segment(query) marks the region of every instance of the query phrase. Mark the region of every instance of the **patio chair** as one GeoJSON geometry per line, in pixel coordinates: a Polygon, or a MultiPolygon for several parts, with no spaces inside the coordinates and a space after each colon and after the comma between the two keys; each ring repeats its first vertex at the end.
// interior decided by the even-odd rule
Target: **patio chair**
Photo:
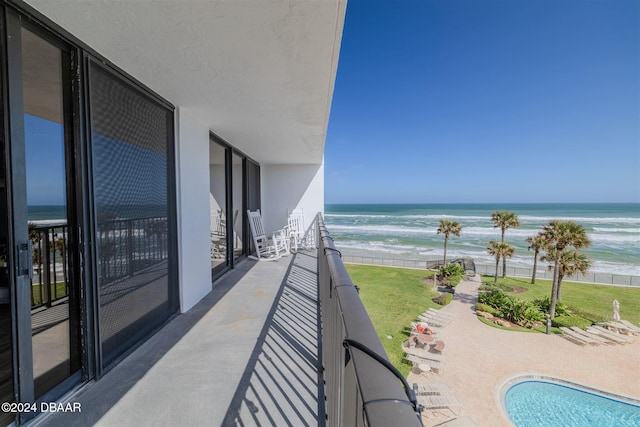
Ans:
{"type": "Polygon", "coordinates": [[[297,252],[299,246],[306,247],[305,237],[304,214],[303,209],[302,208],[298,209],[295,209],[288,213],[288,221],[287,230],[289,242],[291,246],[293,251],[297,252]]]}
{"type": "Polygon", "coordinates": [[[251,255],[250,258],[259,260],[272,260],[280,258],[288,253],[287,235],[286,230],[282,229],[274,231],[269,238],[265,233],[260,211],[252,211],[248,210],[247,213],[249,221],[250,229],[256,252],[256,256],[251,255]]]}

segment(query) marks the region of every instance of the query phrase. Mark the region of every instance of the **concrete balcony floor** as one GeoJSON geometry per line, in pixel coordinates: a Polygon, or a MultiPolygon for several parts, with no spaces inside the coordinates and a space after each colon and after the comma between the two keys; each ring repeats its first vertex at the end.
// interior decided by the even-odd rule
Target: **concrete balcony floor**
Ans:
{"type": "Polygon", "coordinates": [[[68,401],[81,403],[83,412],[52,414],[40,419],[36,424],[50,426],[237,426],[271,425],[282,426],[300,426],[323,425],[325,417],[319,354],[319,317],[316,252],[301,252],[272,262],[245,261],[219,281],[208,295],[187,313],[179,315],[98,381],[88,384],[68,401]]]}

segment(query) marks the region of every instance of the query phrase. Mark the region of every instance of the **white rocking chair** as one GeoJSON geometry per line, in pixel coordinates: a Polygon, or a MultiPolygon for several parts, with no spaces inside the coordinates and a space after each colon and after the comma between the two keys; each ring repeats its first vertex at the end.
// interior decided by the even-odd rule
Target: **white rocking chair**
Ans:
{"type": "Polygon", "coordinates": [[[248,210],[247,213],[251,232],[256,252],[256,256],[251,255],[250,258],[260,260],[274,260],[279,258],[288,254],[287,231],[283,229],[273,232],[270,237],[267,237],[263,226],[261,215],[259,210],[255,211],[248,210]]]}
{"type": "Polygon", "coordinates": [[[303,209],[295,209],[288,213],[288,222],[287,229],[289,241],[292,246],[292,251],[297,252],[299,247],[306,248],[305,236],[304,215],[303,209]]]}

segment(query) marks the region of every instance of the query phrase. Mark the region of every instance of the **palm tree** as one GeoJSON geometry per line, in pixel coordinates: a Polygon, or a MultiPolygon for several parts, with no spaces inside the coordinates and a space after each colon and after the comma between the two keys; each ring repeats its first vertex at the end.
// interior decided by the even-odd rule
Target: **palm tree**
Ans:
{"type": "Polygon", "coordinates": [[[590,246],[590,241],[583,226],[570,221],[551,220],[548,225],[544,226],[541,234],[549,251],[554,249],[554,277],[553,281],[550,305],[550,318],[554,319],[560,280],[561,266],[561,259],[563,251],[570,246],[576,249],[579,249],[590,246]]]}
{"type": "MultiPolygon", "coordinates": [[[[556,295],[557,300],[561,302],[561,284],[564,277],[573,275],[577,273],[586,274],[591,265],[591,261],[588,256],[573,249],[564,249],[560,258],[560,269],[558,281],[558,285],[556,295]]],[[[555,260],[556,252],[555,248],[549,250],[546,255],[540,259],[544,261],[551,261],[555,260]]],[[[553,268],[550,264],[549,271],[553,268]]]]}
{"type": "Polygon", "coordinates": [[[500,258],[505,259],[512,256],[515,252],[515,248],[508,243],[504,242],[497,242],[492,240],[489,247],[487,250],[489,254],[495,256],[496,260],[496,268],[495,273],[494,284],[497,284],[498,276],[499,264],[500,258]]]}
{"type": "Polygon", "coordinates": [[[533,271],[532,275],[531,284],[535,284],[536,273],[538,257],[540,253],[540,251],[545,249],[545,242],[543,238],[540,233],[535,236],[526,237],[525,242],[529,244],[528,250],[534,250],[534,258],[533,271]]]}
{"type": "MultiPolygon", "coordinates": [[[[501,228],[501,242],[505,242],[504,238],[506,229],[511,228],[516,228],[520,226],[519,220],[517,215],[512,212],[508,211],[494,211],[491,216],[491,220],[494,224],[494,228],[501,228]]],[[[506,259],[503,258],[503,268],[502,277],[506,277],[506,259]]]]}
{"type": "Polygon", "coordinates": [[[443,265],[446,265],[446,253],[448,240],[450,235],[452,234],[459,237],[462,228],[460,224],[456,221],[446,220],[439,220],[439,227],[436,234],[445,234],[444,251],[444,258],[443,265]]]}

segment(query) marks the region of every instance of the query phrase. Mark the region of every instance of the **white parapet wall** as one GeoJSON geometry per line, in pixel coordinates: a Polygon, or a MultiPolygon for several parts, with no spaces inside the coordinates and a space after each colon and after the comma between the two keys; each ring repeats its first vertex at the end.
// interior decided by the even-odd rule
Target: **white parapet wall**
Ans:
{"type": "Polygon", "coordinates": [[[177,111],[177,147],[176,152],[178,227],[180,302],[181,312],[186,312],[211,291],[210,233],[209,180],[209,128],[198,120],[186,109],[180,107],[177,111]]]}
{"type": "Polygon", "coordinates": [[[324,213],[324,163],[320,164],[296,164],[292,165],[278,164],[261,165],[261,201],[263,221],[268,231],[283,227],[287,224],[287,212],[296,209],[303,209],[305,216],[305,226],[309,227],[318,211],[324,213]]]}

